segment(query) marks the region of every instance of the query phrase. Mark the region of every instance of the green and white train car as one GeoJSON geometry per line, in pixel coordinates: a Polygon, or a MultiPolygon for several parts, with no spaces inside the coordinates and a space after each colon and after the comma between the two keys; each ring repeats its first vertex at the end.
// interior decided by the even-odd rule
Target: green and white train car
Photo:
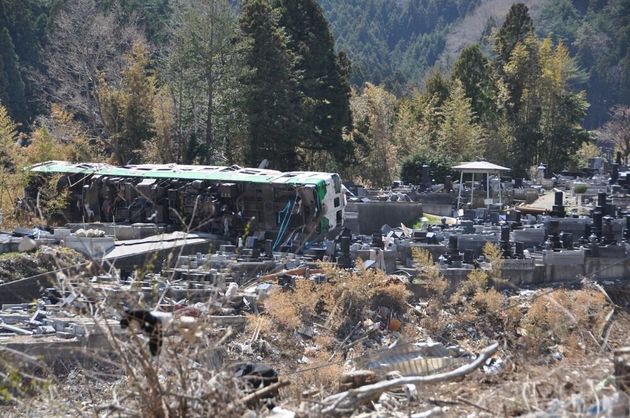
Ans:
{"type": "Polygon", "coordinates": [[[344,209],[346,202],[339,174],[316,172],[283,172],[254,168],[166,164],[149,164],[120,167],[97,163],[71,163],[63,161],[49,161],[31,166],[32,179],[25,191],[25,206],[33,208],[40,197],[41,187],[46,177],[54,176],[57,193],[68,191],[68,200],[65,209],[56,214],[58,222],[80,222],[153,223],[170,226],[174,229],[186,229],[214,233],[230,237],[257,236],[261,239],[272,239],[276,248],[298,246],[315,235],[330,233],[342,226],[344,209]]]}

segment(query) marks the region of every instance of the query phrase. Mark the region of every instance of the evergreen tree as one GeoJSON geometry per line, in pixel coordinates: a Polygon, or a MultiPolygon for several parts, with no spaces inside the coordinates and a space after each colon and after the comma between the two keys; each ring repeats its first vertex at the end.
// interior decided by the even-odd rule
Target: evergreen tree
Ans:
{"type": "Polygon", "coordinates": [[[300,75],[299,88],[305,100],[304,111],[302,147],[308,150],[329,152],[338,162],[346,161],[353,151],[347,147],[351,142],[341,140],[343,131],[350,128],[352,124],[349,102],[351,92],[347,79],[349,64],[344,54],[341,58],[335,55],[334,42],[328,24],[318,3],[313,0],[277,0],[275,3],[280,13],[279,23],[288,34],[288,45],[297,58],[297,70],[300,75]]]}
{"type": "Polygon", "coordinates": [[[444,102],[449,96],[450,83],[448,79],[446,79],[442,73],[434,69],[426,78],[424,84],[424,96],[428,99],[434,99],[434,105],[441,106],[444,102]]]}
{"type": "Polygon", "coordinates": [[[241,71],[244,66],[242,60],[242,48],[235,42],[238,32],[238,22],[227,0],[219,0],[210,2],[195,0],[179,0],[172,22],[171,47],[167,62],[166,77],[173,89],[177,113],[176,117],[181,138],[187,138],[193,131],[204,139],[199,160],[206,163],[216,162],[224,153],[223,142],[228,140],[223,133],[228,124],[222,122],[228,117],[232,123],[238,122],[229,116],[238,113],[238,98],[228,93],[239,87],[234,81],[235,74],[241,71]]]}
{"type": "Polygon", "coordinates": [[[14,46],[7,28],[0,29],[0,68],[4,71],[0,78],[0,99],[5,105],[14,119],[20,121],[25,121],[27,117],[26,101],[25,97],[24,84],[20,71],[19,60],[15,52],[14,46]]]}
{"type": "Polygon", "coordinates": [[[504,67],[505,76],[504,80],[508,98],[506,105],[506,111],[514,138],[512,153],[512,164],[516,173],[524,176],[529,167],[537,163],[537,145],[541,141],[539,128],[541,107],[538,101],[536,85],[540,71],[539,49],[538,40],[531,34],[523,42],[516,45],[508,63],[504,67]]]}
{"type": "Polygon", "coordinates": [[[463,86],[466,96],[470,99],[473,112],[478,116],[481,121],[487,121],[497,116],[496,101],[496,87],[493,77],[493,73],[491,68],[489,62],[482,53],[478,45],[472,45],[464,49],[453,66],[452,79],[460,80],[463,86]]]}
{"type": "Polygon", "coordinates": [[[48,19],[47,14],[51,5],[40,0],[5,0],[0,3],[0,31],[4,28],[8,30],[18,61],[17,66],[23,86],[24,106],[24,113],[20,116],[16,114],[12,105],[10,111],[22,125],[28,125],[36,115],[44,110],[42,105],[41,96],[36,90],[33,80],[34,74],[46,70],[41,61],[41,45],[45,38],[45,31],[42,30],[48,19]]]}
{"type": "Polygon", "coordinates": [[[302,132],[302,100],[298,88],[299,80],[295,73],[295,58],[287,45],[287,37],[283,29],[279,27],[277,17],[267,0],[247,0],[243,7],[240,24],[243,33],[250,45],[246,61],[252,72],[247,78],[246,83],[249,87],[246,93],[245,110],[249,125],[249,134],[247,163],[256,167],[262,159],[268,159],[274,169],[292,170],[298,167],[297,147],[301,141],[299,136],[302,132]]]}
{"type": "Polygon", "coordinates": [[[526,5],[522,3],[514,3],[511,7],[502,26],[497,34],[495,48],[497,56],[496,58],[499,69],[508,62],[514,49],[518,43],[523,42],[525,38],[533,33],[533,23],[526,5]]]}
{"type": "Polygon", "coordinates": [[[541,42],[532,36],[528,36],[523,42],[516,45],[509,61],[504,67],[507,81],[517,81],[520,88],[510,99],[512,105],[509,120],[514,137],[513,152],[513,164],[517,173],[524,174],[530,166],[545,163],[553,170],[561,170],[569,163],[571,155],[579,149],[582,143],[589,139],[587,132],[580,127],[588,107],[584,92],[573,92],[569,82],[577,69],[565,46],[560,44],[554,49],[550,38],[541,42]]]}

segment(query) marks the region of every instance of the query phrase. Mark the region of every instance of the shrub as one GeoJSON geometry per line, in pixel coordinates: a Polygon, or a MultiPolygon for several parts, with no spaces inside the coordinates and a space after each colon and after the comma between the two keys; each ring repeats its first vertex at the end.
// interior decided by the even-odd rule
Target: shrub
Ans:
{"type": "Polygon", "coordinates": [[[403,162],[400,175],[401,180],[406,183],[416,184],[416,185],[421,183],[422,165],[429,165],[432,178],[438,183],[443,183],[448,175],[453,175],[453,171],[451,170],[452,162],[443,157],[435,156],[428,156],[420,154],[417,154],[410,157],[403,162]]]}
{"type": "Polygon", "coordinates": [[[589,289],[576,290],[571,292],[561,289],[535,300],[523,318],[521,325],[525,331],[530,350],[542,352],[555,344],[575,345],[579,343],[584,344],[594,340],[588,334],[595,335],[603,323],[606,313],[607,302],[603,294],[597,290],[589,289]]]}
{"type": "Polygon", "coordinates": [[[586,192],[588,190],[588,186],[587,185],[582,183],[579,183],[574,185],[574,193],[578,194],[582,194],[586,192]]]}

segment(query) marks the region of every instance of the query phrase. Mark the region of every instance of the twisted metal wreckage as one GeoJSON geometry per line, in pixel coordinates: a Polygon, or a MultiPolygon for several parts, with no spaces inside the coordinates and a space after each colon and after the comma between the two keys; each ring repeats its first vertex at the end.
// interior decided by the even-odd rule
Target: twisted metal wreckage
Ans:
{"type": "Polygon", "coordinates": [[[27,213],[37,213],[42,185],[53,176],[57,176],[56,193],[68,192],[67,204],[64,209],[54,215],[62,223],[80,222],[153,223],[175,229],[213,233],[236,239],[245,236],[256,237],[262,241],[272,239],[274,251],[283,248],[298,249],[315,236],[331,233],[341,227],[346,203],[340,178],[337,174],[316,172],[281,172],[273,170],[244,168],[234,165],[228,167],[167,164],[150,164],[119,167],[96,163],[72,163],[61,161],[48,161],[30,167],[31,179],[25,190],[25,196],[20,209],[27,213]]]}

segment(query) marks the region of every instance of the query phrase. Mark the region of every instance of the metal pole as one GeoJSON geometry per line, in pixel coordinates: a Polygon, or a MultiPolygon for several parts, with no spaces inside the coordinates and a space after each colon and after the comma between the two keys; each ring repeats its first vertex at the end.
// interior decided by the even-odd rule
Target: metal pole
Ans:
{"type": "Polygon", "coordinates": [[[458,195],[457,204],[457,212],[459,211],[460,207],[460,203],[463,185],[463,173],[464,175],[463,169],[460,173],[460,179],[458,195]]]}
{"type": "Polygon", "coordinates": [[[471,199],[470,203],[471,205],[471,209],[474,209],[474,172],[472,172],[471,191],[471,199]]]}
{"type": "MultiPolygon", "coordinates": [[[[489,201],[490,197],[490,183],[489,179],[490,175],[490,172],[487,172],[486,174],[487,178],[487,182],[486,180],[487,186],[487,201],[489,201]]],[[[489,208],[490,204],[488,203],[486,206],[489,208]]]]}
{"type": "Polygon", "coordinates": [[[503,200],[501,198],[501,188],[502,190],[501,183],[501,173],[499,173],[499,206],[500,204],[502,209],[503,207],[503,200]]]}

